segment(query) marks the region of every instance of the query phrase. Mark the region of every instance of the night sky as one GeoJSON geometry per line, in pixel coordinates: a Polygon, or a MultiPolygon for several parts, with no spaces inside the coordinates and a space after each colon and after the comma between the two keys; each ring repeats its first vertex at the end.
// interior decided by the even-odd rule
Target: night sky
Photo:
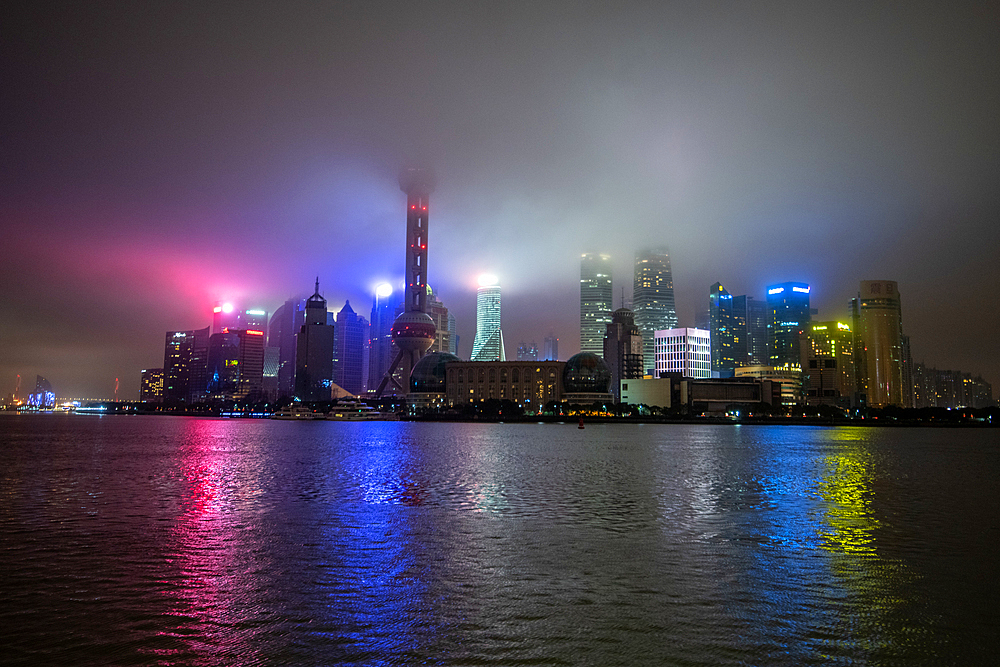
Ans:
{"type": "Polygon", "coordinates": [[[309,295],[316,275],[332,310],[350,304],[367,317],[375,284],[402,281],[405,199],[395,180],[402,165],[430,165],[439,178],[430,213],[428,280],[457,318],[463,357],[474,337],[476,276],[488,271],[501,277],[506,350],[555,332],[563,359],[578,350],[579,254],[605,251],[615,258],[615,307],[623,286],[630,297],[632,254],[647,243],[670,246],[680,324],[691,327],[713,281],[763,300],[767,283],[808,281],[821,320],[843,318],[861,279],[897,280],[915,361],[982,375],[1000,389],[1000,168],[1000,12],[996,3],[714,2],[634,3],[542,2],[21,3],[23,13],[2,12],[0,394],[12,392],[18,372],[31,390],[36,372],[49,378],[59,396],[111,397],[118,376],[123,398],[138,398],[139,369],[162,366],[165,331],[206,327],[220,299],[272,311],[289,297],[309,295]]]}

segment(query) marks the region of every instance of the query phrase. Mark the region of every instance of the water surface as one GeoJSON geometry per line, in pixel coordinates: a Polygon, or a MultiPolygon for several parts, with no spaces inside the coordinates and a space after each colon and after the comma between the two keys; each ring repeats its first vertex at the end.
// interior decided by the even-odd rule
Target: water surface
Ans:
{"type": "Polygon", "coordinates": [[[0,630],[7,664],[688,665],[992,665],[1000,647],[1000,585],[998,581],[1000,440],[995,430],[703,425],[570,425],[286,422],[162,417],[0,415],[4,464],[0,476],[0,630]]]}

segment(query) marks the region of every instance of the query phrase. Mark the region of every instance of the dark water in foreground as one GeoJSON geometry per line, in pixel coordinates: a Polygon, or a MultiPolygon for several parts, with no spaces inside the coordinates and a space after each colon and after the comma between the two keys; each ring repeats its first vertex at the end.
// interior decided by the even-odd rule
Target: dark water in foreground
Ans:
{"type": "Polygon", "coordinates": [[[185,418],[181,417],[0,416],[0,639],[0,662],[11,664],[704,665],[731,664],[988,665],[1000,656],[1000,498],[1000,431],[987,430],[649,425],[527,425],[287,422],[185,418]]]}

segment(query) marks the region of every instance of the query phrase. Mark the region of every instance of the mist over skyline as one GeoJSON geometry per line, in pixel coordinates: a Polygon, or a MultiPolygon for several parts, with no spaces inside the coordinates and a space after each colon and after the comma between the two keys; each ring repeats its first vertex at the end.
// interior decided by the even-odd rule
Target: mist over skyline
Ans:
{"type": "Polygon", "coordinates": [[[1000,246],[1000,11],[988,3],[564,3],[480,5],[453,3],[255,3],[226,7],[177,2],[135,6],[98,2],[72,6],[37,5],[4,11],[2,137],[0,312],[0,394],[12,391],[18,372],[30,388],[36,373],[49,378],[59,395],[110,397],[117,376],[122,397],[138,396],[139,369],[161,366],[165,331],[205,327],[221,299],[273,311],[289,297],[309,294],[316,276],[333,312],[350,302],[367,319],[375,284],[402,280],[406,201],[395,180],[402,165],[431,166],[439,183],[430,200],[428,282],[457,319],[461,355],[468,356],[474,335],[476,276],[493,272],[501,281],[506,352],[555,332],[563,360],[579,348],[579,254],[602,251],[613,257],[615,305],[630,294],[634,252],[647,245],[669,246],[680,326],[692,326],[713,282],[763,300],[767,283],[807,281],[819,320],[843,318],[861,280],[897,280],[914,362],[979,374],[1000,386],[1000,316],[994,306],[1000,286],[996,249],[1000,246]]]}

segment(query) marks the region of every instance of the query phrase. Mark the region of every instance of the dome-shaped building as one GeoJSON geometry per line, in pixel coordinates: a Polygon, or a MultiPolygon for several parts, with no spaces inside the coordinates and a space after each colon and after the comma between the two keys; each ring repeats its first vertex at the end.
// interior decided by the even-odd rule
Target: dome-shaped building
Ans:
{"type": "Polygon", "coordinates": [[[613,397],[609,392],[612,376],[610,369],[603,359],[599,355],[589,352],[582,352],[573,356],[567,361],[562,373],[563,395],[564,400],[571,403],[587,403],[613,401],[613,397]]]}
{"type": "Polygon", "coordinates": [[[444,394],[446,390],[446,383],[445,368],[447,363],[461,360],[457,356],[446,352],[434,352],[423,356],[412,369],[410,379],[410,392],[423,393],[439,393],[444,394]]]}
{"type": "Polygon", "coordinates": [[[444,407],[446,398],[446,364],[453,362],[462,361],[456,356],[446,352],[433,352],[423,356],[411,369],[409,390],[407,397],[407,403],[411,413],[419,413],[444,407]]]}

